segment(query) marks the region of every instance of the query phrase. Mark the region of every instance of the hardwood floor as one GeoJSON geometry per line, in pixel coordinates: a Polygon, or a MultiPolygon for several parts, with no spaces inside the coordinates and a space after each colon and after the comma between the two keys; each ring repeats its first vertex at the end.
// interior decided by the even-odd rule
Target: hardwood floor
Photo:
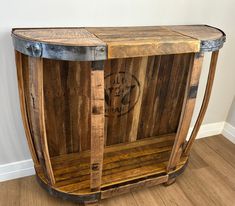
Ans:
{"type": "MultiPolygon", "coordinates": [[[[235,206],[235,145],[230,142],[221,135],[220,135],[197,140],[193,147],[188,167],[182,175],[178,177],[176,183],[167,187],[161,185],[150,188],[144,189],[117,197],[102,201],[101,206],[183,206],[235,206]]],[[[28,177],[0,183],[0,206],[73,206],[77,204],[65,201],[52,197],[43,190],[37,183],[34,176],[28,177]]]]}

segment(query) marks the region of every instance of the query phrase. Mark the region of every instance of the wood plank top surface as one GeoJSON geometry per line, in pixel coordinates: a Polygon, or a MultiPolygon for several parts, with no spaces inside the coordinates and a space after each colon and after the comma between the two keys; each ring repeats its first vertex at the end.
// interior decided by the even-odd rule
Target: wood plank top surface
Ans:
{"type": "MultiPolygon", "coordinates": [[[[186,26],[169,26],[170,29],[176,32],[178,32],[184,35],[191,36],[189,37],[195,38],[199,40],[213,40],[221,38],[223,36],[223,32],[218,29],[213,28],[213,27],[201,25],[190,25],[186,26]]],[[[169,27],[164,27],[167,28],[169,27]]]]}
{"type": "Polygon", "coordinates": [[[76,46],[94,46],[105,45],[105,43],[103,42],[93,34],[83,28],[37,28],[33,29],[16,29],[12,32],[17,36],[26,39],[34,41],[43,42],[51,44],[61,45],[76,46]]]}
{"type": "Polygon", "coordinates": [[[42,28],[20,29],[13,29],[13,35],[16,37],[25,39],[54,45],[77,46],[89,47],[90,46],[107,46],[107,59],[146,56],[157,55],[198,52],[200,51],[201,41],[210,40],[217,40],[226,35],[221,30],[205,25],[188,25],[186,26],[148,26],[126,27],[98,27],[76,28],[42,28]]]}
{"type": "Polygon", "coordinates": [[[124,27],[116,28],[112,27],[108,28],[87,28],[90,32],[95,34],[99,38],[103,41],[107,43],[108,49],[108,58],[114,58],[138,56],[147,56],[159,54],[181,53],[196,52],[200,50],[200,41],[196,39],[189,37],[160,26],[152,27],[124,27]]]}

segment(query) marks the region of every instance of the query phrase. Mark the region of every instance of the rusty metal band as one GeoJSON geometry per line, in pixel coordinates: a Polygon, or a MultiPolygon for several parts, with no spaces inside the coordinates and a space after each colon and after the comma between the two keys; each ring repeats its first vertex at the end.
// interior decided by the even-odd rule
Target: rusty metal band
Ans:
{"type": "Polygon", "coordinates": [[[42,42],[32,41],[27,39],[21,38],[13,34],[12,33],[12,37],[15,50],[19,51],[19,52],[29,56],[43,58],[53,59],[58,60],[79,61],[96,61],[103,60],[107,59],[107,49],[105,45],[103,46],[72,46],[60,45],[50,44],[42,42]]]}
{"type": "Polygon", "coordinates": [[[211,40],[203,40],[201,41],[200,52],[212,52],[218,50],[222,48],[225,41],[226,41],[226,37],[225,35],[221,37],[222,38],[211,40]]]}
{"type": "Polygon", "coordinates": [[[55,197],[58,197],[64,200],[69,200],[78,203],[82,203],[87,202],[100,200],[101,198],[101,193],[99,192],[87,194],[78,194],[66,193],[55,189],[47,184],[37,175],[36,174],[36,178],[38,182],[42,188],[49,192],[49,194],[55,197]]]}
{"type": "Polygon", "coordinates": [[[189,90],[188,97],[190,99],[196,98],[198,89],[198,85],[192,85],[189,90]]]}

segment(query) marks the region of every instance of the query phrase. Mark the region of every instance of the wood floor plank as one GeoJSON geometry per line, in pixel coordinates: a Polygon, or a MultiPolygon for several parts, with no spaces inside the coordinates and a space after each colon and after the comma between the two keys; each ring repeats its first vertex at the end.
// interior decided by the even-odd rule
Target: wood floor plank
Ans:
{"type": "Polygon", "coordinates": [[[18,180],[13,180],[1,183],[0,184],[0,206],[6,206],[4,205],[11,206],[19,206],[20,204],[19,200],[20,196],[20,181],[21,183],[22,179],[16,179],[18,180]]]}
{"type": "Polygon", "coordinates": [[[201,169],[197,171],[196,170],[196,175],[200,181],[204,183],[204,188],[205,188],[212,194],[211,196],[216,202],[215,206],[216,205],[227,206],[235,205],[235,190],[230,187],[223,179],[216,171],[212,170],[208,167],[206,168],[201,169]]]}
{"type": "Polygon", "coordinates": [[[110,199],[106,199],[101,202],[101,206],[138,206],[137,202],[136,201],[131,194],[126,194],[122,195],[119,196],[115,197],[114,197],[110,199]]]}
{"type": "Polygon", "coordinates": [[[54,206],[73,206],[78,205],[70,202],[68,201],[64,201],[62,200],[51,196],[39,186],[34,175],[33,176],[23,178],[0,183],[0,206],[54,206]]]}
{"type": "Polygon", "coordinates": [[[204,142],[213,150],[218,154],[227,162],[233,166],[235,169],[235,144],[230,144],[232,143],[221,135],[217,135],[219,136],[214,136],[206,138],[205,141],[203,138],[202,141],[204,142]]]}
{"type": "Polygon", "coordinates": [[[206,167],[210,166],[204,161],[204,160],[194,149],[194,147],[191,152],[189,160],[190,164],[188,166],[189,168],[194,169],[198,169],[206,167]]]}
{"type": "MultiPolygon", "coordinates": [[[[140,190],[133,192],[132,191],[133,196],[136,201],[138,205],[139,206],[166,206],[159,195],[154,194],[156,195],[153,196],[151,192],[147,187],[146,189],[140,190]]],[[[158,187],[157,185],[156,187],[158,187]]]]}
{"type": "Polygon", "coordinates": [[[228,184],[235,190],[235,170],[231,165],[231,164],[226,161],[217,153],[207,145],[203,139],[199,139],[194,146],[194,151],[196,151],[199,156],[208,164],[211,170],[215,170],[218,174],[222,176],[227,183],[228,184]]]}
{"type": "MultiPolygon", "coordinates": [[[[101,206],[185,206],[235,206],[235,170],[234,166],[235,154],[235,145],[220,135],[215,136],[202,139],[196,141],[190,156],[188,167],[182,175],[178,177],[175,184],[167,187],[160,185],[149,188],[143,189],[101,201],[101,206]]],[[[71,202],[52,197],[38,185],[35,176],[31,176],[23,178],[0,183],[0,206],[73,206],[78,205],[71,202]]]]}
{"type": "Polygon", "coordinates": [[[53,205],[60,206],[72,206],[76,205],[74,203],[62,200],[59,200],[56,198],[48,195],[46,191],[42,190],[40,186],[38,184],[35,178],[33,176],[31,177],[26,179],[26,178],[21,180],[20,185],[20,206],[26,205],[43,206],[49,206],[53,205]]]}
{"type": "Polygon", "coordinates": [[[215,198],[214,197],[213,193],[211,192],[212,184],[210,189],[207,187],[205,187],[205,183],[201,182],[200,181],[200,177],[199,179],[195,172],[199,170],[190,170],[189,168],[187,169],[186,169],[183,175],[183,176],[178,178],[179,181],[177,182],[179,186],[184,192],[188,199],[190,199],[191,202],[193,202],[193,205],[207,206],[212,205],[218,205],[215,198]]]}
{"type": "Polygon", "coordinates": [[[171,205],[188,206],[193,206],[192,202],[191,202],[185,194],[183,190],[181,189],[177,183],[174,184],[168,187],[166,187],[163,185],[159,185],[158,187],[154,187],[150,188],[150,191],[153,197],[160,196],[165,205],[171,205]]]}

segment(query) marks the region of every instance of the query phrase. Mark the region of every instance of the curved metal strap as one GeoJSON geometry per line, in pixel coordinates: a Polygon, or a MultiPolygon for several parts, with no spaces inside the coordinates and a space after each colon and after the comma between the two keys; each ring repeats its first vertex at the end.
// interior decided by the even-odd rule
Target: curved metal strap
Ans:
{"type": "Polygon", "coordinates": [[[58,45],[50,44],[42,42],[32,41],[27,39],[21,38],[13,34],[12,33],[12,37],[15,50],[19,51],[19,52],[32,57],[39,57],[57,60],[79,61],[94,61],[103,60],[107,59],[107,49],[105,45],[95,46],[74,46],[58,45]]]}

